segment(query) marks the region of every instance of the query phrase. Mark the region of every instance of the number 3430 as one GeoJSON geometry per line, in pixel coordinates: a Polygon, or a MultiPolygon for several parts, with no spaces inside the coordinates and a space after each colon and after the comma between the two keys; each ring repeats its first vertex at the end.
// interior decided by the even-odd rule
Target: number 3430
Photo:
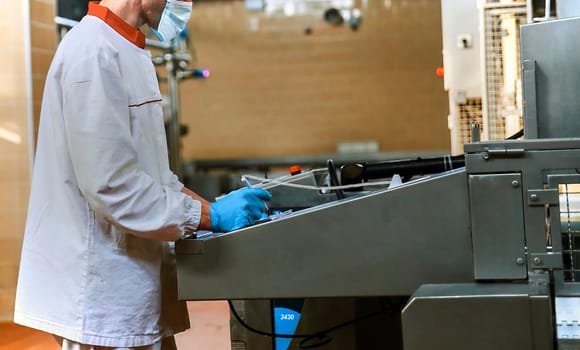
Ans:
{"type": "Polygon", "coordinates": [[[280,313],[280,320],[284,321],[285,320],[293,320],[295,319],[295,315],[293,314],[286,313],[282,313],[281,315],[280,313]]]}

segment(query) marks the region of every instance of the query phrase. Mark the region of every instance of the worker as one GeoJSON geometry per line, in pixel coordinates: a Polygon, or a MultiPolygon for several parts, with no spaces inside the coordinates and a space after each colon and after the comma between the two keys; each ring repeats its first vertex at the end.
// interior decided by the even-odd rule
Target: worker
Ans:
{"type": "Polygon", "coordinates": [[[177,299],[174,242],[198,230],[227,232],[252,224],[264,215],[265,202],[272,197],[264,189],[244,187],[210,203],[185,187],[169,169],[160,90],[150,55],[145,49],[145,36],[139,29],[146,25],[162,40],[171,41],[185,26],[190,16],[192,0],[102,0],[100,4],[90,3],[87,15],[65,35],[57,50],[47,76],[42,105],[38,138],[17,288],[14,322],[53,334],[63,349],[90,350],[115,349],[168,350],[176,348],[173,335],[188,328],[189,322],[185,303],[177,299]]]}

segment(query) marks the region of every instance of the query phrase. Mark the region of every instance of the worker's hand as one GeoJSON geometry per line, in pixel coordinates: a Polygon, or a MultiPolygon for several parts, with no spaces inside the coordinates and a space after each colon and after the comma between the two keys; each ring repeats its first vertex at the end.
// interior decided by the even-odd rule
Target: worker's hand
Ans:
{"type": "Polygon", "coordinates": [[[272,198],[270,193],[263,189],[259,188],[242,188],[231,192],[225,196],[210,204],[210,212],[212,231],[217,232],[227,232],[239,229],[252,224],[257,220],[265,216],[266,207],[264,201],[268,201],[272,198]]]}

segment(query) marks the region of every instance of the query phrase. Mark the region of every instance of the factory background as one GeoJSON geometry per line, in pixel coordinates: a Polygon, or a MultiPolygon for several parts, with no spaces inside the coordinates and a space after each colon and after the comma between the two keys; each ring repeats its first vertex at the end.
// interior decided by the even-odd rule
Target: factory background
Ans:
{"type": "MultiPolygon", "coordinates": [[[[372,1],[355,1],[362,14],[361,26],[355,31],[348,26],[331,26],[320,17],[309,14],[298,16],[273,15],[247,10],[243,1],[200,1],[195,3],[189,27],[195,64],[211,71],[209,79],[190,79],[180,83],[180,121],[190,129],[182,140],[183,160],[249,157],[280,157],[335,153],[339,142],[359,142],[382,151],[444,151],[450,148],[447,124],[448,104],[441,77],[436,77],[436,69],[442,65],[440,1],[434,0],[410,0],[372,1]]],[[[57,44],[57,33],[54,21],[56,6],[52,0],[28,0],[24,2],[7,2],[0,14],[0,26],[7,35],[3,35],[2,93],[0,135],[3,200],[0,205],[0,218],[3,228],[0,238],[0,320],[11,321],[20,247],[27,205],[30,166],[45,77],[57,44]]]]}
{"type": "MultiPolygon", "coordinates": [[[[453,0],[320,0],[286,1],[296,6],[281,6],[268,11],[248,0],[194,0],[192,17],[188,24],[187,67],[193,69],[208,69],[209,77],[184,79],[178,85],[180,135],[178,139],[180,159],[186,167],[186,178],[205,164],[220,164],[203,169],[209,177],[210,171],[229,172],[229,163],[259,165],[262,158],[283,167],[294,159],[324,159],[334,156],[386,157],[408,154],[461,154],[463,142],[471,142],[468,126],[459,124],[475,119],[483,124],[483,136],[492,139],[504,139],[522,126],[521,91],[515,90],[507,103],[505,96],[493,95],[495,83],[516,86],[521,83],[517,58],[518,31],[510,31],[522,23],[505,18],[501,28],[491,28],[490,33],[500,33],[501,48],[510,52],[495,52],[501,58],[487,66],[479,47],[478,24],[474,22],[461,29],[474,35],[460,34],[445,42],[445,30],[454,31],[449,26],[453,18],[441,12],[454,6],[459,14],[465,9],[453,0]],[[358,17],[359,22],[334,25],[322,17],[320,6],[341,8],[358,17]],[[448,60],[454,48],[457,61],[444,61],[443,48],[448,49],[448,60]],[[502,126],[494,125],[496,110],[502,110],[502,126]],[[493,77],[493,66],[501,66],[503,75],[497,79],[493,77]],[[491,135],[493,128],[502,129],[499,135],[491,135]],[[495,100],[504,105],[490,107],[495,100]],[[470,71],[455,68],[460,67],[476,68],[470,71]],[[490,93],[482,96],[483,88],[490,93]]],[[[0,350],[2,346],[2,324],[11,324],[20,252],[28,201],[28,189],[43,89],[47,71],[63,31],[55,23],[57,0],[25,0],[4,4],[0,17],[4,53],[0,70],[3,84],[0,88],[0,142],[2,162],[0,216],[3,229],[0,233],[0,350]]],[[[190,302],[191,312],[205,318],[202,323],[227,324],[227,307],[221,303],[190,302]]],[[[475,3],[500,4],[511,15],[529,19],[532,0],[512,1],[461,0],[472,8],[465,12],[479,16],[475,3]]],[[[167,72],[162,64],[157,66],[162,92],[168,94],[167,72]]],[[[190,187],[209,185],[219,194],[212,177],[190,187]]],[[[220,337],[228,337],[227,329],[214,330],[220,337]]],[[[162,53],[152,48],[154,55],[162,53]]]]}

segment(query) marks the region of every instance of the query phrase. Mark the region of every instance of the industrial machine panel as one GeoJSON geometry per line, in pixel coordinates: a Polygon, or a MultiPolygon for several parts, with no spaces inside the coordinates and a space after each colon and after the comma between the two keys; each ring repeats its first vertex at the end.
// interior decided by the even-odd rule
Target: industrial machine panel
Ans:
{"type": "Polygon", "coordinates": [[[438,176],[430,177],[391,189],[381,190],[353,198],[348,198],[298,211],[290,216],[225,234],[218,233],[194,239],[179,240],[176,244],[179,298],[184,300],[281,298],[296,297],[335,297],[344,296],[409,295],[425,281],[433,283],[467,282],[473,279],[472,255],[467,202],[467,177],[464,171],[460,170],[438,176]]]}
{"type": "Polygon", "coordinates": [[[580,21],[574,18],[523,25],[521,29],[521,60],[524,66],[523,78],[524,106],[524,132],[526,139],[543,138],[577,137],[580,133],[580,126],[575,117],[580,107],[580,100],[577,95],[580,90],[580,82],[571,72],[580,72],[580,62],[578,58],[578,47],[569,43],[575,42],[580,31],[580,21]]]}
{"type": "Polygon", "coordinates": [[[403,314],[403,338],[405,350],[443,349],[450,350],[515,350],[550,349],[552,331],[550,325],[551,309],[549,296],[530,296],[528,285],[515,283],[499,284],[483,284],[469,283],[467,284],[422,285],[412,297],[403,314]],[[545,320],[543,327],[534,327],[534,317],[545,320]]]}
{"type": "Polygon", "coordinates": [[[524,220],[522,207],[521,174],[495,174],[469,175],[470,202],[472,229],[474,268],[475,279],[480,280],[489,279],[493,280],[502,279],[523,279],[527,277],[525,262],[524,220]]]}

